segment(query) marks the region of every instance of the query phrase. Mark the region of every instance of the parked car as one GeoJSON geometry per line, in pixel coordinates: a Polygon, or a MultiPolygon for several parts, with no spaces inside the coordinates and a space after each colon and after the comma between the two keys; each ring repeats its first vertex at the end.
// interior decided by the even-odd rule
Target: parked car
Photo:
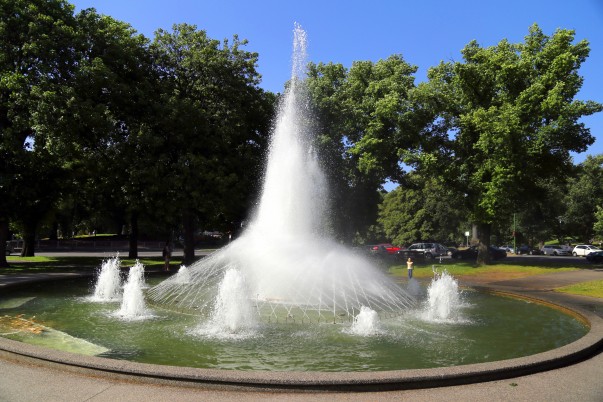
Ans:
{"type": "Polygon", "coordinates": [[[6,255],[10,255],[14,250],[13,247],[12,242],[8,241],[6,241],[6,255]]]}
{"type": "Polygon", "coordinates": [[[541,249],[542,254],[546,255],[559,256],[563,256],[570,255],[566,248],[565,250],[562,246],[556,245],[544,245],[541,249]]]}
{"type": "Polygon", "coordinates": [[[572,252],[573,257],[574,256],[586,256],[591,253],[594,252],[601,251],[601,249],[593,245],[578,245],[576,246],[575,246],[572,252]]]}
{"type": "Polygon", "coordinates": [[[459,250],[455,247],[447,247],[447,255],[450,256],[456,251],[459,250]]]}
{"type": "Polygon", "coordinates": [[[400,249],[400,248],[388,243],[383,243],[385,244],[370,245],[369,248],[370,252],[376,254],[386,254],[395,255],[400,249]]]}
{"type": "Polygon", "coordinates": [[[595,263],[602,263],[603,261],[603,250],[599,251],[595,251],[590,253],[586,255],[586,259],[588,262],[595,263]]]}
{"type": "Polygon", "coordinates": [[[436,257],[448,255],[448,248],[438,243],[415,243],[408,247],[407,249],[398,251],[398,255],[404,258],[408,258],[408,257],[432,259],[436,257]]]}
{"type": "Polygon", "coordinates": [[[498,247],[498,248],[505,251],[506,252],[510,253],[514,253],[514,249],[513,246],[509,245],[505,245],[498,247]]]}
{"type": "MultiPolygon", "coordinates": [[[[457,259],[476,259],[478,254],[478,250],[477,246],[473,246],[462,250],[458,250],[451,255],[452,258],[457,259]]],[[[506,257],[507,255],[506,251],[502,249],[493,246],[489,246],[488,251],[491,259],[498,260],[506,257]]]]}
{"type": "Polygon", "coordinates": [[[539,255],[542,253],[539,249],[531,247],[527,245],[521,245],[517,250],[517,254],[520,255],[539,255]]]}

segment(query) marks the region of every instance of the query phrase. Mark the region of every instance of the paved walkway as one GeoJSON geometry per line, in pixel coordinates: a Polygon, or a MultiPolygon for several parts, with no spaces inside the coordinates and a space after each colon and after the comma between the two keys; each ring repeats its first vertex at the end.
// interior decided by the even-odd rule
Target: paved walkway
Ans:
{"type": "MultiPolygon", "coordinates": [[[[165,385],[141,384],[88,376],[11,360],[6,357],[0,359],[0,401],[20,402],[25,401],[176,401],[212,401],[249,400],[300,401],[318,400],[325,401],[373,401],[404,400],[437,401],[566,401],[603,402],[603,352],[596,356],[580,363],[559,369],[505,380],[458,386],[416,390],[354,393],[297,393],[222,391],[206,389],[177,387],[165,385]]],[[[502,290],[520,290],[531,292],[536,296],[546,293],[551,296],[551,287],[590,280],[603,280],[603,271],[584,270],[579,272],[561,273],[481,284],[502,290]]],[[[594,298],[571,296],[556,293],[552,296],[567,304],[592,311],[603,317],[603,300],[594,298]]],[[[0,285],[7,280],[7,276],[0,276],[0,285]]],[[[471,284],[462,280],[460,284],[471,284]]]]}

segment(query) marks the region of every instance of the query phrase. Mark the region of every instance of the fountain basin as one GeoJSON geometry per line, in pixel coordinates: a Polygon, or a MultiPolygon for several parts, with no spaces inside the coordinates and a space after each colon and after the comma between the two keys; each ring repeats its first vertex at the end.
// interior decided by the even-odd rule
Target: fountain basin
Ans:
{"type": "MultiPolygon", "coordinates": [[[[59,365],[64,369],[130,380],[224,388],[288,390],[378,390],[416,388],[461,384],[513,377],[560,367],[588,358],[600,350],[603,338],[603,326],[601,318],[587,311],[571,308],[572,314],[585,322],[589,323],[590,331],[583,337],[565,346],[529,356],[492,362],[437,368],[375,371],[375,372],[252,371],[205,369],[186,367],[166,366],[111,359],[93,356],[78,355],[49,349],[0,338],[0,354],[6,357],[22,359],[29,361],[33,359],[39,364],[59,365]]],[[[512,294],[530,298],[533,301],[544,301],[519,293],[512,294]]]]}

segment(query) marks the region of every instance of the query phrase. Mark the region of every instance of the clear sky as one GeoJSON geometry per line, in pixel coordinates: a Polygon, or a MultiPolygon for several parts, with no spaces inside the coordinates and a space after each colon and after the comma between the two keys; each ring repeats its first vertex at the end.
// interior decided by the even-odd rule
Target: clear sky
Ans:
{"type": "MultiPolygon", "coordinates": [[[[483,47],[491,46],[506,38],[513,43],[521,42],[534,22],[549,36],[558,28],[576,30],[576,40],[588,39],[591,49],[590,56],[580,70],[585,82],[577,98],[603,103],[603,0],[471,0],[467,1],[407,0],[306,0],[300,1],[268,0],[67,0],[78,9],[94,7],[100,13],[128,23],[139,32],[152,39],[155,31],[159,28],[170,30],[174,23],[190,23],[206,31],[209,37],[220,40],[232,38],[234,34],[250,42],[245,49],[259,53],[258,69],[262,77],[262,87],[273,92],[281,92],[290,74],[293,23],[298,22],[307,31],[309,42],[309,59],[314,62],[335,62],[350,68],[353,61],[370,60],[375,62],[394,54],[401,54],[408,63],[418,66],[417,82],[425,80],[428,68],[442,61],[462,61],[460,50],[474,38],[483,47]]],[[[597,140],[586,153],[574,155],[574,162],[579,163],[589,154],[603,154],[603,112],[583,119],[597,140]]]]}

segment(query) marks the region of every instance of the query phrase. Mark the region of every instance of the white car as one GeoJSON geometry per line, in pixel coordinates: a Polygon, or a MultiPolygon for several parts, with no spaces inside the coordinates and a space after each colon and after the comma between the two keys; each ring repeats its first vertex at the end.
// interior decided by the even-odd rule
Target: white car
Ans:
{"type": "Polygon", "coordinates": [[[601,251],[601,249],[593,245],[578,245],[574,247],[572,254],[574,256],[585,256],[591,253],[597,251],[601,251]]]}

